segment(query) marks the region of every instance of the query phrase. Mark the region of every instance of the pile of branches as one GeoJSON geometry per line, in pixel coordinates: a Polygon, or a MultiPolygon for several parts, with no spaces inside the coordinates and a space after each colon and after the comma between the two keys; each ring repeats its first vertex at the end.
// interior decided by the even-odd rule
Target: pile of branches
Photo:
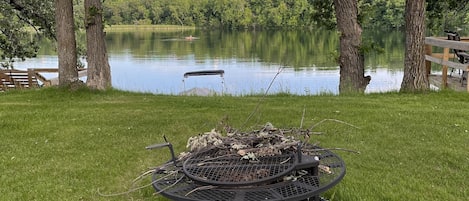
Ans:
{"type": "Polygon", "coordinates": [[[288,129],[282,129],[276,128],[270,123],[266,123],[261,129],[248,132],[228,132],[225,137],[219,132],[214,129],[208,132],[194,136],[189,138],[187,144],[188,152],[184,152],[179,155],[178,160],[183,161],[194,154],[217,148],[219,150],[223,150],[219,155],[239,155],[240,159],[255,161],[260,157],[280,155],[285,152],[297,151],[300,146],[303,153],[313,152],[316,144],[309,144],[309,135],[316,134],[308,129],[298,129],[294,128],[288,129]]]}

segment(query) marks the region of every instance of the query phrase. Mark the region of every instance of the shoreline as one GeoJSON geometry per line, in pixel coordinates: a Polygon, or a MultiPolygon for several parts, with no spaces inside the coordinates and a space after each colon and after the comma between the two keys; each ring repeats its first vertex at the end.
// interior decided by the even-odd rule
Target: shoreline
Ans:
{"type": "Polygon", "coordinates": [[[197,28],[194,26],[188,26],[168,25],[106,25],[104,29],[106,30],[104,31],[114,31],[133,30],[167,30],[171,31],[176,30],[194,30],[197,28]]]}

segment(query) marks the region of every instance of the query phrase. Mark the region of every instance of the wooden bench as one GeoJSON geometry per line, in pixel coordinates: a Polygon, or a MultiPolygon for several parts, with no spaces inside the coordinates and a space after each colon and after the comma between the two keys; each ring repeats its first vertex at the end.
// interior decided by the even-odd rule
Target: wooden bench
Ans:
{"type": "MultiPolygon", "coordinates": [[[[49,79],[47,79],[40,73],[44,73],[51,74],[58,73],[58,68],[29,68],[26,70],[17,70],[13,69],[9,70],[0,70],[0,91],[5,91],[11,89],[17,89],[36,88],[41,86],[45,86],[45,87],[58,85],[59,81],[58,77],[49,79]]],[[[78,76],[83,77],[87,75],[87,68],[78,68],[78,76]]]]}
{"type": "Polygon", "coordinates": [[[40,86],[38,80],[38,78],[35,72],[31,70],[26,71],[22,70],[16,70],[13,69],[9,70],[0,70],[0,91],[5,91],[11,89],[36,88],[40,86]]]}

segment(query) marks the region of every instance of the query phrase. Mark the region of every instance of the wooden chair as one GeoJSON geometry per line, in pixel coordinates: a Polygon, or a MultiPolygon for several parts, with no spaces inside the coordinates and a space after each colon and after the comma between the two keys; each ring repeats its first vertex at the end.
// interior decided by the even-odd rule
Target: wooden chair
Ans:
{"type": "MultiPolygon", "coordinates": [[[[453,49],[452,51],[459,62],[463,64],[469,63],[469,53],[465,51],[461,50],[453,49]]],[[[445,32],[447,36],[448,40],[461,41],[461,39],[459,33],[452,31],[445,31],[445,32]]],[[[461,76],[461,80],[460,81],[463,86],[465,82],[468,78],[468,71],[463,71],[461,76]]],[[[452,73],[454,69],[450,72],[452,73]]]]}

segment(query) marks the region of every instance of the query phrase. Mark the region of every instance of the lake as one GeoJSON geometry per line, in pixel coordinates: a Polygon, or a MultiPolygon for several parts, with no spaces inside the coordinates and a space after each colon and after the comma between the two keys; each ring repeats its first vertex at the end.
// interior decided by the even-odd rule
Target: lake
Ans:
{"type": "MultiPolygon", "coordinates": [[[[235,95],[242,95],[267,92],[272,93],[284,92],[301,95],[312,95],[324,93],[338,94],[339,76],[339,67],[335,61],[338,56],[337,50],[339,43],[337,32],[319,29],[306,31],[222,31],[188,30],[160,31],[147,29],[128,31],[108,32],[106,36],[112,75],[113,87],[124,90],[162,94],[178,94],[193,87],[206,88],[219,92],[235,95]],[[225,70],[224,76],[202,76],[183,78],[184,73],[200,70],[225,70]],[[188,36],[193,36],[189,41],[188,36]]],[[[366,75],[370,75],[372,79],[365,92],[382,92],[399,90],[403,75],[404,38],[402,32],[372,32],[364,34],[364,38],[383,49],[385,53],[379,54],[371,53],[366,56],[366,75]]],[[[58,62],[54,47],[50,42],[43,41],[38,57],[15,63],[15,67],[19,69],[34,68],[57,68],[58,62]]],[[[49,78],[57,75],[44,75],[49,78]]]]}

